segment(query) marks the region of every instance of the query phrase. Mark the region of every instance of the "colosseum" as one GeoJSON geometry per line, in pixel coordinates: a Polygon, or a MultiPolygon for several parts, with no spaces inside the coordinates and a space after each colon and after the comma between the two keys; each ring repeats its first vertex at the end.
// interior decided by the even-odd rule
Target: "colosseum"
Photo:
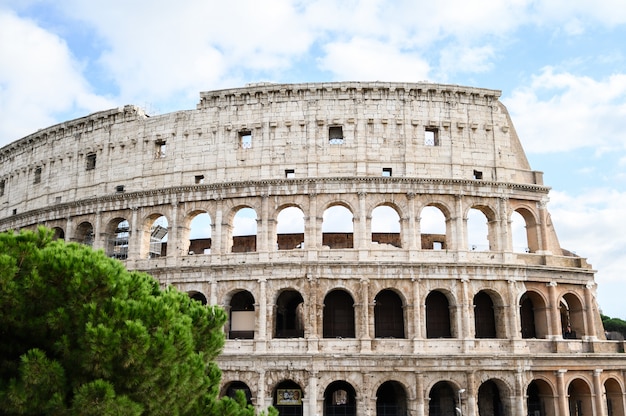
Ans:
{"type": "Polygon", "coordinates": [[[274,405],[282,415],[479,416],[626,416],[624,341],[606,339],[597,303],[594,270],[585,260],[561,247],[547,209],[549,187],[543,184],[542,173],[531,169],[498,90],[426,83],[344,82],[340,83],[262,84],[201,93],[197,108],[150,117],[135,105],[115,108],[39,130],[0,149],[0,229],[27,229],[42,224],[55,230],[57,237],[90,245],[125,263],[127,268],[149,272],[165,286],[172,285],[201,302],[220,305],[228,312],[224,352],[220,357],[223,396],[242,390],[258,410],[274,405]]]}

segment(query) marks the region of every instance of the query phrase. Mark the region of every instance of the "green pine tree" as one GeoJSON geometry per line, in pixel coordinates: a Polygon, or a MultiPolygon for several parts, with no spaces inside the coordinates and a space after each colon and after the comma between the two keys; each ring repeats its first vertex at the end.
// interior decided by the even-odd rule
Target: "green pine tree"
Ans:
{"type": "Polygon", "coordinates": [[[41,228],[35,231],[0,233],[0,413],[6,415],[222,415],[220,406],[234,406],[232,415],[250,415],[247,403],[230,399],[216,400],[221,373],[214,361],[223,347],[224,337],[222,329],[227,317],[221,308],[206,306],[173,289],[160,290],[158,282],[147,274],[127,271],[121,262],[108,258],[104,253],[79,244],[52,240],[52,231],[41,228]]]}

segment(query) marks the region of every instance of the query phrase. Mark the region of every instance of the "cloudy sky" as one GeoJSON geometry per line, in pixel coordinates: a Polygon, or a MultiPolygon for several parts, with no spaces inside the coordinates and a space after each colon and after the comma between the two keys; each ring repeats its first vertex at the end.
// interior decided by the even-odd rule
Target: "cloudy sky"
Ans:
{"type": "Polygon", "coordinates": [[[626,6],[622,0],[440,0],[436,1],[328,0],[177,0],[110,0],[103,2],[76,0],[0,0],[0,147],[48,125],[125,104],[137,104],[153,114],[195,108],[200,91],[242,86],[248,82],[381,81],[423,81],[457,84],[503,90],[501,99],[510,111],[533,168],[545,172],[544,182],[553,188],[549,206],[562,246],[588,259],[597,270],[599,304],[605,314],[626,318],[626,126],[626,6]]]}

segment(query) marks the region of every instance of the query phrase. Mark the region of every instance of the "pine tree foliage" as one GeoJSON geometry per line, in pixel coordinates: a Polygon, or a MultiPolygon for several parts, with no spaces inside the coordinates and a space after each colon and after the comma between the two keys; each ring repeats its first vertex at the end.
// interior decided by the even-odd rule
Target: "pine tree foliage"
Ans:
{"type": "MultiPolygon", "coordinates": [[[[222,329],[227,317],[221,308],[206,306],[173,289],[162,290],[153,278],[143,273],[126,271],[121,262],[108,258],[104,253],[79,244],[52,240],[52,231],[41,228],[36,231],[0,233],[0,414],[9,415],[221,415],[219,406],[232,404],[229,400],[216,401],[221,373],[214,361],[223,347],[224,337],[222,329]]],[[[232,415],[245,415],[246,404],[236,402],[232,415]]]]}

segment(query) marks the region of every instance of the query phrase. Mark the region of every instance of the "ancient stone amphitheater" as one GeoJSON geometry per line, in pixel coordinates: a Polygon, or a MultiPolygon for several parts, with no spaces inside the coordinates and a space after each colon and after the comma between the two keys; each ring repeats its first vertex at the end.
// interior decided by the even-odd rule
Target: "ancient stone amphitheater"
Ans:
{"type": "Polygon", "coordinates": [[[583,259],[561,248],[546,207],[549,192],[540,172],[531,170],[499,91],[425,83],[351,83],[263,84],[201,93],[198,108],[150,117],[134,105],[103,111],[40,130],[0,149],[0,230],[50,226],[60,238],[93,246],[124,262],[128,268],[149,272],[166,285],[173,285],[201,302],[222,305],[229,313],[225,349],[218,362],[223,370],[222,395],[242,390],[256,407],[276,406],[282,415],[491,415],[500,416],[625,415],[624,341],[606,340],[595,296],[594,269],[583,259]]]}

